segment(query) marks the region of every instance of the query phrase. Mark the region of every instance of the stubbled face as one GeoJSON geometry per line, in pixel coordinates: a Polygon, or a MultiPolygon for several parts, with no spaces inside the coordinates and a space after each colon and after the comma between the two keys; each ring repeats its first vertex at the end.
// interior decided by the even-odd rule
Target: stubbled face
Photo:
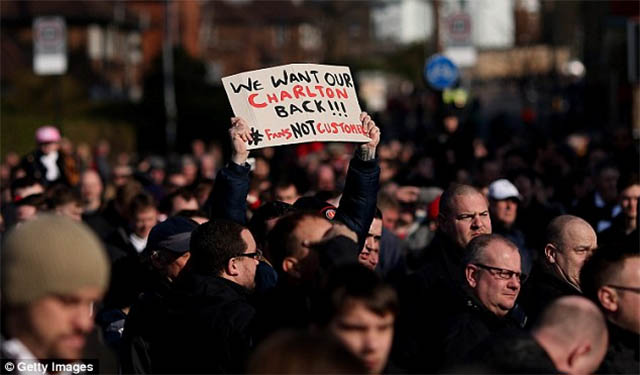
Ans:
{"type": "MultiPolygon", "coordinates": [[[[468,281],[475,294],[484,306],[490,311],[499,316],[505,316],[513,307],[520,290],[520,280],[515,275],[506,280],[499,277],[496,271],[474,266],[475,271],[471,281],[468,281]]],[[[521,270],[521,262],[519,252],[501,241],[491,241],[488,247],[485,251],[482,263],[486,266],[499,268],[515,272],[520,274],[521,270]]]]}
{"type": "Polygon", "coordinates": [[[581,221],[574,221],[567,224],[564,233],[561,243],[556,251],[555,262],[567,279],[576,286],[579,286],[579,277],[580,271],[585,262],[593,253],[597,246],[597,237],[595,232],[589,224],[581,221]]]}
{"type": "MultiPolygon", "coordinates": [[[[246,288],[253,290],[255,287],[255,278],[257,267],[260,260],[245,256],[233,258],[240,271],[238,283],[246,288]]],[[[246,245],[245,254],[256,253],[256,243],[251,233],[246,228],[241,232],[241,236],[246,245]]]]}
{"type": "Polygon", "coordinates": [[[134,214],[133,223],[133,230],[136,235],[142,238],[147,238],[151,230],[157,223],[157,211],[155,207],[150,207],[134,214]]]}
{"type": "Polygon", "coordinates": [[[624,214],[630,219],[636,219],[637,215],[638,200],[640,197],[640,185],[632,185],[623,190],[620,195],[621,208],[622,208],[624,214]]]}
{"type": "Polygon", "coordinates": [[[504,226],[508,227],[512,226],[516,219],[518,206],[518,201],[514,199],[505,199],[503,200],[492,200],[490,206],[491,210],[492,218],[503,224],[504,226]]]}
{"type": "Polygon", "coordinates": [[[44,297],[28,305],[26,312],[23,317],[24,329],[15,334],[37,358],[57,358],[73,360],[82,358],[82,354],[85,344],[85,338],[91,331],[94,325],[93,304],[102,297],[102,291],[96,287],[84,287],[72,294],[63,296],[53,295],[44,297]]]}
{"type": "Polygon", "coordinates": [[[394,315],[390,312],[381,316],[368,309],[364,303],[353,299],[347,302],[342,312],[331,321],[329,325],[329,330],[334,334],[357,356],[361,359],[367,368],[370,374],[380,374],[384,369],[391,349],[394,331],[394,315]]]}
{"type": "Polygon", "coordinates": [[[364,247],[360,253],[358,259],[359,263],[374,271],[379,261],[380,243],[382,232],[382,220],[375,218],[373,220],[366,238],[364,247]]]}
{"type": "Polygon", "coordinates": [[[482,234],[490,234],[492,230],[487,201],[481,194],[474,194],[458,195],[453,198],[453,211],[449,217],[444,218],[442,229],[460,248],[465,248],[468,243],[475,237],[482,234]]]}

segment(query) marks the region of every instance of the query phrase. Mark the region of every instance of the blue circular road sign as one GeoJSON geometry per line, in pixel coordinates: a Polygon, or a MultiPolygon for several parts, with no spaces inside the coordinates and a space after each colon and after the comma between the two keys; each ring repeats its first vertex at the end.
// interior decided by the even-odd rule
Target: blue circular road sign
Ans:
{"type": "Polygon", "coordinates": [[[425,65],[424,74],[426,79],[431,86],[439,90],[443,90],[452,87],[458,78],[459,76],[459,71],[457,66],[448,58],[439,54],[435,54],[428,59],[425,65]]]}

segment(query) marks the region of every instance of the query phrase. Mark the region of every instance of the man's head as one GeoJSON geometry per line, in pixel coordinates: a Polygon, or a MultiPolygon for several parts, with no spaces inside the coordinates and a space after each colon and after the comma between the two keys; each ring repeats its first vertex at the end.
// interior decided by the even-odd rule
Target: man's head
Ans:
{"type": "Polygon", "coordinates": [[[296,186],[293,182],[289,181],[281,181],[274,186],[273,192],[273,196],[276,201],[284,202],[290,204],[294,204],[299,197],[298,191],[296,186]]]}
{"type": "Polygon", "coordinates": [[[315,213],[305,212],[297,212],[280,218],[269,234],[267,241],[267,247],[269,259],[278,273],[286,275],[293,279],[303,280],[312,278],[318,263],[317,255],[308,247],[312,243],[319,242],[332,227],[331,222],[315,213]]]}
{"type": "Polygon", "coordinates": [[[60,216],[46,215],[15,228],[8,234],[1,253],[3,329],[8,336],[19,340],[37,358],[58,358],[74,360],[81,358],[86,336],[92,329],[94,320],[93,311],[94,303],[101,298],[108,284],[109,272],[109,263],[101,242],[88,227],[60,216]]]}
{"type": "Polygon", "coordinates": [[[491,221],[489,216],[488,203],[485,197],[474,187],[467,185],[462,185],[454,184],[444,191],[440,199],[439,216],[438,215],[439,227],[448,238],[461,248],[465,248],[470,241],[475,237],[482,234],[489,234],[492,232],[491,221]]]}
{"type": "Polygon", "coordinates": [[[637,249],[637,238],[622,243],[606,247],[599,248],[585,264],[581,273],[581,280],[585,295],[597,303],[603,310],[608,320],[626,330],[640,334],[640,255],[637,249]]]}
{"type": "Polygon", "coordinates": [[[256,248],[256,244],[249,230],[234,222],[222,220],[212,220],[199,226],[192,232],[190,241],[191,255],[187,267],[194,272],[207,275],[216,275],[236,283],[252,290],[255,286],[255,274],[262,252],[256,248]]]}
{"type": "Polygon", "coordinates": [[[608,335],[603,316],[595,305],[587,299],[577,296],[565,296],[554,301],[546,308],[532,329],[532,336],[551,358],[557,370],[567,374],[591,374],[597,369],[605,355],[607,347],[608,335]]]}
{"type": "Polygon", "coordinates": [[[82,173],[80,181],[80,190],[82,197],[83,201],[88,205],[94,202],[101,202],[104,188],[100,175],[96,171],[92,170],[87,170],[82,173]]]}
{"type": "Polygon", "coordinates": [[[488,195],[489,199],[491,216],[493,220],[497,221],[507,228],[510,228],[516,221],[518,205],[520,201],[520,195],[517,188],[507,179],[500,179],[493,182],[489,185],[488,195]]]}
{"type": "Polygon", "coordinates": [[[175,280],[186,264],[190,257],[189,246],[192,231],[198,226],[195,222],[187,218],[178,216],[174,216],[154,226],[150,232],[145,253],[154,269],[164,275],[171,280],[175,280]]]}
{"type": "Polygon", "coordinates": [[[544,250],[544,259],[563,279],[577,288],[580,286],[580,271],[585,261],[593,252],[597,246],[597,237],[595,232],[591,226],[584,220],[578,217],[569,215],[563,215],[555,218],[548,224],[546,232],[546,244],[544,250]]]}
{"type": "Polygon", "coordinates": [[[622,188],[619,199],[622,210],[622,212],[630,222],[635,222],[638,212],[638,201],[640,197],[640,184],[637,179],[634,181],[630,181],[625,184],[622,188]]]}
{"type": "Polygon", "coordinates": [[[369,229],[363,248],[360,252],[358,259],[359,263],[374,271],[379,261],[380,247],[380,242],[382,234],[382,224],[383,218],[380,210],[376,208],[376,213],[369,229]]]}
{"type": "Polygon", "coordinates": [[[199,206],[198,202],[195,196],[191,190],[184,187],[182,187],[167,195],[167,196],[163,202],[163,211],[170,215],[174,215],[178,212],[184,210],[198,210],[199,206]]]}
{"type": "Polygon", "coordinates": [[[604,161],[595,167],[595,184],[596,190],[601,196],[604,201],[608,203],[614,203],[618,196],[617,184],[620,174],[616,165],[609,161],[604,161]]]}
{"type": "Polygon", "coordinates": [[[50,188],[47,192],[47,198],[49,209],[57,214],[66,216],[75,221],[82,221],[83,208],[81,196],[79,192],[65,185],[57,185],[50,188]]]}
{"type": "Polygon", "coordinates": [[[142,238],[147,238],[151,230],[157,223],[158,214],[154,199],[149,195],[145,193],[142,193],[135,196],[131,201],[129,205],[129,218],[132,231],[138,236],[142,238]]]}
{"type": "Polygon", "coordinates": [[[383,226],[390,231],[394,232],[396,228],[400,215],[401,207],[399,202],[395,198],[388,194],[383,191],[381,191],[378,195],[377,205],[382,213],[383,217],[383,226]]]}
{"type": "Polygon", "coordinates": [[[514,305],[520,290],[521,280],[521,260],[517,247],[509,240],[499,235],[482,235],[471,240],[467,248],[467,253],[465,261],[465,275],[467,283],[473,293],[486,308],[497,316],[505,316],[514,305]]]}
{"type": "Polygon", "coordinates": [[[318,307],[318,324],[337,336],[347,347],[362,360],[370,374],[381,374],[386,364],[392,344],[394,329],[394,323],[398,307],[398,302],[396,294],[392,287],[386,284],[372,271],[357,264],[340,267],[331,275],[324,295],[318,307]]]}

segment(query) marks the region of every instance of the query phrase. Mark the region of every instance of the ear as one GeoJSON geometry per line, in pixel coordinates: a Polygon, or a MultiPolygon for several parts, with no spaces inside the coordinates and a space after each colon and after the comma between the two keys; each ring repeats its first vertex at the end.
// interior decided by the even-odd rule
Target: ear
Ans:
{"type": "Polygon", "coordinates": [[[467,265],[465,269],[465,275],[468,285],[474,288],[477,286],[477,271],[478,271],[477,267],[476,267],[472,265],[467,265]]]}
{"type": "Polygon", "coordinates": [[[588,341],[581,341],[578,345],[571,349],[571,350],[568,354],[567,360],[567,364],[570,370],[569,373],[576,373],[575,368],[579,361],[589,354],[592,350],[591,345],[588,341]]]}
{"type": "Polygon", "coordinates": [[[609,287],[603,285],[597,292],[597,296],[600,303],[604,309],[610,312],[614,312],[618,310],[618,300],[617,302],[618,296],[616,291],[609,287]]]}
{"type": "Polygon", "coordinates": [[[238,268],[235,262],[235,258],[230,258],[232,259],[229,259],[225,268],[225,272],[230,276],[236,276],[240,273],[239,272],[238,268]]]}
{"type": "Polygon", "coordinates": [[[282,268],[284,272],[289,274],[295,277],[299,277],[301,276],[299,271],[298,270],[298,259],[294,257],[287,257],[283,260],[282,264],[282,268]]]}
{"type": "Polygon", "coordinates": [[[553,264],[556,262],[556,257],[557,249],[554,244],[549,243],[545,246],[544,251],[545,257],[548,263],[553,264]]]}

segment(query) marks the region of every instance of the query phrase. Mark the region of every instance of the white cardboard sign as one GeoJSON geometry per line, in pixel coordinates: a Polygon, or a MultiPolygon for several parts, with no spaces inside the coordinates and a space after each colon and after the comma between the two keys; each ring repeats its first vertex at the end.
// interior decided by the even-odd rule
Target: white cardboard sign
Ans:
{"type": "Polygon", "coordinates": [[[254,149],[289,144],[319,141],[326,142],[369,142],[359,118],[361,111],[357,98],[354,82],[349,67],[312,64],[291,64],[241,73],[221,78],[235,116],[242,117],[248,121],[254,141],[249,143],[248,149],[254,149]]]}

